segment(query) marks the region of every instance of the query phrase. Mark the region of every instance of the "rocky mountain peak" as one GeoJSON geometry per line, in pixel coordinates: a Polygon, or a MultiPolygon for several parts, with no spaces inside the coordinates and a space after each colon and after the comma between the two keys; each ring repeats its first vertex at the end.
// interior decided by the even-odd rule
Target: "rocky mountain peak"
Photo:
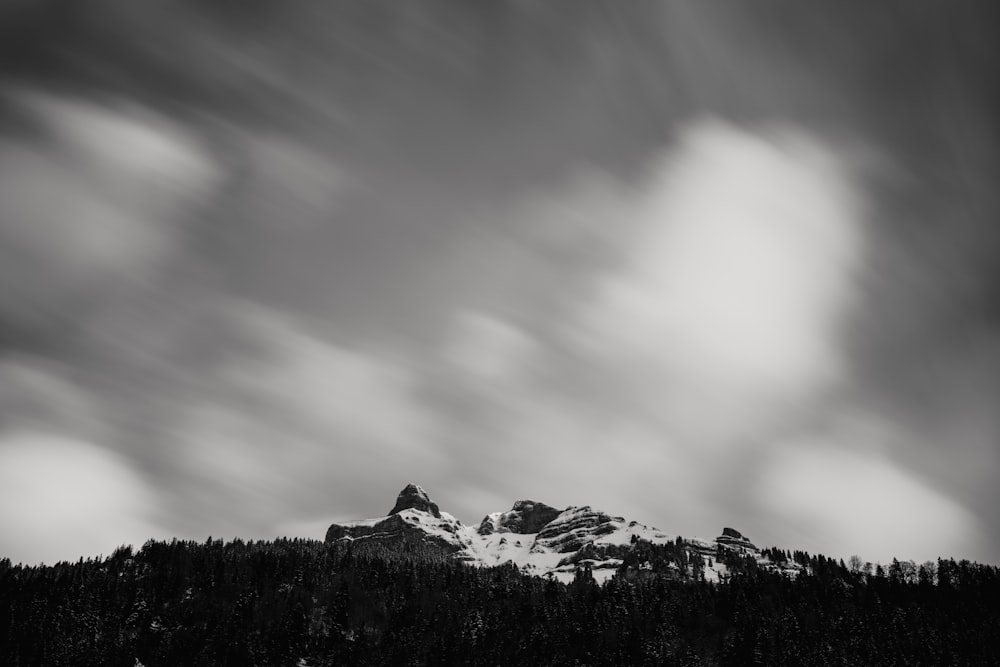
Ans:
{"type": "Polygon", "coordinates": [[[407,509],[414,509],[428,513],[437,518],[441,518],[440,511],[438,505],[431,500],[426,492],[418,485],[410,483],[398,494],[394,507],[388,514],[390,516],[407,509]]]}

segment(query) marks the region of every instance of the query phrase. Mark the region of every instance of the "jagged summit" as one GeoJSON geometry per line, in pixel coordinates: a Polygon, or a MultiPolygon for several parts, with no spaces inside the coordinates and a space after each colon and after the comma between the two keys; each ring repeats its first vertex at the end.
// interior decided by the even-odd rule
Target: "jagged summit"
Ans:
{"type": "Polygon", "coordinates": [[[438,505],[432,501],[424,489],[418,485],[409,483],[398,495],[394,506],[387,516],[391,516],[407,509],[416,509],[430,514],[437,518],[441,518],[440,510],[438,505]]]}
{"type": "Polygon", "coordinates": [[[560,510],[541,502],[525,499],[516,501],[509,511],[488,514],[477,526],[467,526],[450,514],[441,511],[424,489],[415,484],[408,484],[397,496],[395,505],[387,516],[331,525],[326,535],[326,542],[377,542],[390,545],[421,545],[444,556],[486,567],[512,562],[527,574],[552,576],[563,581],[571,581],[579,567],[588,566],[596,580],[605,581],[626,563],[648,566],[649,549],[655,545],[674,550],[680,549],[688,554],[685,564],[693,577],[695,560],[706,579],[715,580],[726,575],[726,566],[719,562],[720,550],[736,552],[761,560],[761,551],[737,530],[726,526],[716,539],[679,538],[648,526],[583,505],[560,510]]]}

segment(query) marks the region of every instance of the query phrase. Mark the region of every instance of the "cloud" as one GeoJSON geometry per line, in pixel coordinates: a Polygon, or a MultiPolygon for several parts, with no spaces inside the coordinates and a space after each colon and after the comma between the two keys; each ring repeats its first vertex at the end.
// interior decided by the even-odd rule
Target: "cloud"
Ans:
{"type": "Polygon", "coordinates": [[[530,498],[558,506],[589,504],[604,510],[687,534],[720,529],[728,518],[709,502],[720,494],[715,468],[708,470],[696,452],[678,445],[654,423],[635,415],[624,415],[584,399],[553,390],[533,376],[521,376],[497,391],[484,392],[455,383],[451,404],[438,405],[446,422],[441,435],[453,471],[440,490],[428,483],[439,503],[466,521],[476,522],[486,513],[506,508],[516,498],[530,498]]]}
{"type": "Polygon", "coordinates": [[[899,444],[885,441],[900,436],[891,430],[878,433],[869,433],[865,444],[883,445],[863,450],[850,448],[851,435],[846,433],[808,436],[776,446],[761,467],[755,490],[757,503],[781,523],[773,531],[798,548],[843,557],[856,553],[869,560],[887,562],[894,557],[920,561],[943,556],[968,557],[971,546],[979,542],[979,527],[974,517],[962,506],[903,468],[884,453],[885,449],[899,444]]]}
{"type": "Polygon", "coordinates": [[[16,91],[14,99],[41,120],[68,156],[79,161],[89,177],[100,181],[120,198],[135,197],[151,202],[163,190],[168,196],[187,195],[209,186],[217,174],[198,144],[179,127],[157,113],[133,103],[123,104],[117,108],[101,105],[93,101],[30,91],[16,91]]]}
{"type": "Polygon", "coordinates": [[[73,369],[50,360],[20,355],[10,354],[0,362],[0,413],[3,417],[3,423],[8,429],[15,425],[27,429],[40,427],[53,428],[66,432],[93,432],[98,420],[93,402],[86,392],[64,376],[73,369]]]}
{"type": "Polygon", "coordinates": [[[440,432],[454,475],[434,496],[448,508],[451,498],[461,499],[454,505],[464,521],[477,521],[486,513],[507,506],[514,498],[526,497],[561,506],[589,503],[606,510],[649,521],[684,506],[683,525],[693,531],[702,518],[709,525],[723,520],[690,501],[711,492],[710,483],[698,473],[690,452],[676,451],[655,425],[635,414],[620,414],[587,395],[563,390],[561,353],[509,321],[480,311],[462,310],[454,314],[453,325],[442,344],[444,366],[439,377],[429,380],[434,404],[445,423],[440,432]]]}
{"type": "Polygon", "coordinates": [[[319,337],[289,317],[263,307],[237,302],[233,309],[245,335],[255,340],[262,348],[263,353],[255,357],[236,360],[221,370],[222,381],[239,394],[290,410],[295,416],[328,430],[395,449],[405,449],[425,442],[429,435],[429,424],[423,411],[417,406],[413,397],[413,379],[403,366],[392,362],[388,355],[345,347],[319,337]]]}
{"type": "Polygon", "coordinates": [[[210,194],[220,175],[197,142],[178,127],[152,111],[134,105],[115,108],[80,99],[17,89],[2,92],[15,109],[30,116],[41,132],[18,138],[0,137],[0,199],[5,207],[0,223],[0,314],[23,325],[33,326],[141,283],[175,247],[193,206],[210,194]]]}
{"type": "Polygon", "coordinates": [[[16,430],[0,437],[0,552],[15,562],[36,563],[44,561],[50,564],[58,560],[75,560],[82,555],[110,554],[120,544],[140,545],[163,531],[147,518],[151,510],[152,498],[137,476],[123,460],[102,447],[71,437],[16,430]]]}
{"type": "Polygon", "coordinates": [[[274,132],[268,133],[256,130],[233,132],[230,140],[246,178],[244,188],[240,191],[239,212],[241,227],[249,225],[271,226],[285,234],[308,233],[316,228],[333,224],[341,206],[349,194],[358,184],[349,172],[323,151],[287,136],[274,132]]]}
{"type": "Polygon", "coordinates": [[[445,343],[443,354],[446,360],[465,375],[485,383],[506,384],[516,381],[522,374],[527,373],[538,352],[536,342],[523,330],[507,321],[481,312],[466,311],[456,315],[451,336],[445,343]]]}
{"type": "Polygon", "coordinates": [[[852,296],[852,273],[863,252],[861,203],[847,166],[837,152],[799,128],[780,126],[752,132],[718,120],[704,119],[686,126],[676,145],[651,172],[626,240],[624,266],[599,279],[592,296],[583,307],[571,333],[582,349],[603,364],[619,365],[624,373],[649,380],[647,391],[679,406],[672,414],[676,419],[703,423],[722,413],[734,431],[785,407],[781,404],[802,400],[839,380],[845,365],[837,330],[852,296]]]}
{"type": "Polygon", "coordinates": [[[213,371],[212,388],[179,412],[178,422],[171,438],[173,460],[182,467],[186,482],[163,490],[183,496],[170,512],[182,514],[174,520],[205,530],[212,530],[195,511],[210,506],[209,519],[218,531],[270,536],[294,523],[329,515],[338,508],[386,500],[356,486],[357,480],[389,476],[384,482],[393,486],[401,469],[415,477],[428,477],[443,465],[435,445],[436,421],[419,401],[414,375],[401,363],[395,363],[389,354],[342,346],[286,315],[261,306],[233,300],[227,315],[251,344],[213,371]],[[246,507],[257,508],[249,515],[246,507]]]}

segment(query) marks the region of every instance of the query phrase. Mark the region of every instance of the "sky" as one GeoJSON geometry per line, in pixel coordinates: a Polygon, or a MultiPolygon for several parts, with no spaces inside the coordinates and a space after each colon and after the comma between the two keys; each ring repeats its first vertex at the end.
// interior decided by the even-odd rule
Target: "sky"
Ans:
{"type": "Polygon", "coordinates": [[[50,0],[0,3],[0,555],[28,563],[76,560],[153,539],[323,537],[330,522],[382,515],[407,482],[420,483],[441,506],[468,524],[525,497],[560,507],[586,504],[681,535],[712,538],[731,525],[759,544],[878,561],[956,557],[1000,564],[1000,188],[1000,56],[992,2],[843,2],[807,8],[793,1],[630,3],[564,1],[364,3],[50,0]]]}

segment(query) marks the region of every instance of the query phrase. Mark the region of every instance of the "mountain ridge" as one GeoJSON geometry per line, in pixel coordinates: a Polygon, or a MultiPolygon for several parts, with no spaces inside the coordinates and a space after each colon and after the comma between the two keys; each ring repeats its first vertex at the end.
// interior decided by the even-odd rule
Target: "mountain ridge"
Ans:
{"type": "Polygon", "coordinates": [[[647,557],[648,546],[667,547],[683,554],[674,566],[677,575],[718,581],[728,576],[727,568],[723,561],[726,554],[736,554],[752,558],[768,568],[787,571],[794,576],[799,566],[786,563],[773,563],[745,535],[728,526],[715,539],[685,538],[584,505],[572,505],[562,510],[534,500],[516,500],[509,511],[488,513],[477,525],[466,525],[447,512],[441,510],[421,486],[409,483],[398,495],[392,510],[387,516],[331,524],[324,539],[328,543],[376,541],[393,545],[418,544],[438,550],[445,557],[480,566],[495,566],[510,563],[526,574],[551,577],[566,582],[571,581],[582,568],[588,570],[599,583],[611,578],[615,573],[630,565],[640,570],[652,568],[647,557]]]}

